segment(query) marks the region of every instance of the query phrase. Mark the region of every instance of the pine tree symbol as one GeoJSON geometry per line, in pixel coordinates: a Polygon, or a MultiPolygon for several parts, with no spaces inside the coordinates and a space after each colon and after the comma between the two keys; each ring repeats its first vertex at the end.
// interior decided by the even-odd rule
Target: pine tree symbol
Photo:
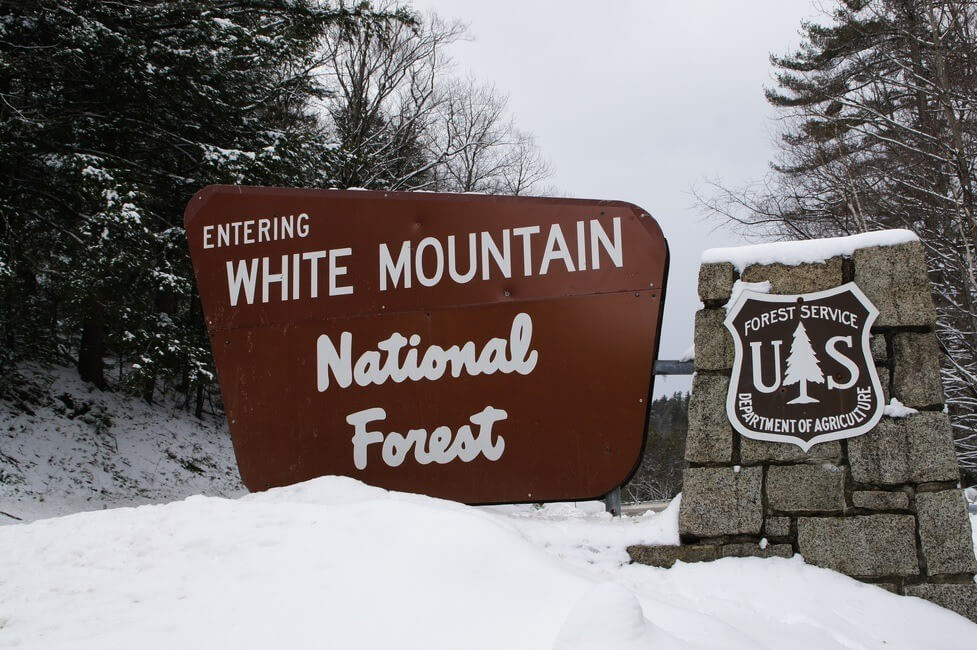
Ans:
{"type": "Polygon", "coordinates": [[[787,365],[783,385],[800,384],[800,393],[798,397],[786,403],[795,404],[817,403],[820,401],[811,397],[807,393],[807,382],[820,384],[824,382],[824,376],[808,336],[802,322],[800,322],[794,332],[789,355],[786,362],[787,365]]]}

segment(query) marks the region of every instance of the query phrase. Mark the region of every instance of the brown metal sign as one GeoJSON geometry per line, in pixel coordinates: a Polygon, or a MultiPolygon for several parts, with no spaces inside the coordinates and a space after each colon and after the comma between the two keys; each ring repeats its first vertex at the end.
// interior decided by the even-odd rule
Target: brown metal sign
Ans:
{"type": "Polygon", "coordinates": [[[882,389],[870,352],[870,330],[879,312],[853,282],[837,288],[803,295],[770,295],[744,290],[729,311],[725,323],[734,340],[735,360],[727,401],[728,416],[735,429],[744,436],[759,440],[794,443],[806,450],[817,443],[862,435],[877,424],[884,410],[882,389]]]}
{"type": "Polygon", "coordinates": [[[377,486],[476,503],[598,498],[626,480],[640,460],[660,324],[668,257],[666,243],[656,222],[643,210],[629,203],[588,200],[211,186],[196,194],[186,209],[185,224],[240,473],[249,489],[259,490],[329,474],[351,476],[377,486]]]}

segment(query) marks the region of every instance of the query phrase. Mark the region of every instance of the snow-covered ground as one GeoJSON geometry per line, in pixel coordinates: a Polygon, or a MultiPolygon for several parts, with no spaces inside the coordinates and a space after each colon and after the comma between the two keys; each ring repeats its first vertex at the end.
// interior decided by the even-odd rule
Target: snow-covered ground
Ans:
{"type": "Polygon", "coordinates": [[[613,519],[597,503],[477,507],[373,488],[348,478],[328,477],[260,494],[242,496],[226,429],[217,421],[200,423],[177,408],[151,408],[138,400],[89,390],[67,371],[53,372],[52,395],[66,395],[27,412],[11,403],[0,404],[0,510],[24,519],[44,520],[0,526],[0,647],[45,648],[397,648],[616,649],[645,648],[960,648],[977,646],[977,625],[925,601],[897,596],[795,559],[730,559],[663,570],[628,564],[627,544],[677,544],[677,500],[664,513],[613,519]],[[150,501],[161,505],[113,507],[150,501]],[[94,511],[53,517],[74,510],[94,511]]]}
{"type": "Polygon", "coordinates": [[[325,477],[303,484],[236,499],[196,497],[168,504],[90,512],[0,528],[0,554],[4,559],[0,589],[0,646],[39,648],[214,648],[470,649],[795,648],[964,648],[977,641],[977,625],[925,601],[900,597],[795,559],[729,559],[707,564],[680,564],[669,570],[627,565],[624,547],[627,543],[674,541],[676,506],[661,514],[620,520],[567,506],[500,508],[474,508],[424,497],[382,491],[345,478],[325,477]]]}
{"type": "Polygon", "coordinates": [[[165,401],[152,407],[139,399],[116,393],[100,391],[79,380],[73,368],[32,368],[25,373],[36,386],[32,391],[39,398],[37,402],[18,399],[0,400],[0,513],[0,525],[33,519],[107,507],[166,502],[192,495],[234,496],[246,493],[238,474],[229,435],[224,420],[209,416],[202,422],[174,404],[165,401]]]}

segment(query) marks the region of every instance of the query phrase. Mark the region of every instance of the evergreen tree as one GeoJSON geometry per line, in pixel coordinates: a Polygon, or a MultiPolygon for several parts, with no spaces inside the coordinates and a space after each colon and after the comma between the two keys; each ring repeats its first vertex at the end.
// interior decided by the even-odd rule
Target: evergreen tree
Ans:
{"type": "Polygon", "coordinates": [[[977,268],[975,264],[977,229],[974,200],[974,176],[977,164],[977,6],[973,0],[833,0],[825,11],[825,21],[804,23],[800,50],[772,58],[778,87],[766,90],[767,100],[782,112],[784,131],[773,175],[763,187],[737,192],[723,189],[710,207],[756,232],[764,228],[774,235],[791,239],[849,234],[883,228],[908,228],[919,235],[926,250],[936,302],[946,393],[957,441],[958,454],[964,467],[977,468],[977,268]]]}
{"type": "Polygon", "coordinates": [[[43,0],[31,3],[5,3],[0,11],[0,250],[0,371],[20,359],[44,359],[74,350],[81,377],[105,387],[104,357],[113,357],[122,379],[150,398],[159,379],[173,380],[201,405],[201,388],[211,380],[210,356],[182,227],[182,209],[195,191],[210,183],[327,186],[331,145],[323,135],[315,106],[327,93],[316,75],[322,36],[332,24],[408,19],[402,12],[376,14],[365,5],[339,10],[311,0],[241,0],[231,3],[167,0],[121,3],[86,0],[43,0]]]}

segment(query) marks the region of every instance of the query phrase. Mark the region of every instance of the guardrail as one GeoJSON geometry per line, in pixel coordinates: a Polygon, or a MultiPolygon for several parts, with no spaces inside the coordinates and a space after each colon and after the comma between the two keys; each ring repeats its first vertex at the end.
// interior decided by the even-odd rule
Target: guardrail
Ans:
{"type": "Polygon", "coordinates": [[[692,375],[694,372],[694,361],[665,360],[656,360],[654,367],[654,375],[692,375]]]}

